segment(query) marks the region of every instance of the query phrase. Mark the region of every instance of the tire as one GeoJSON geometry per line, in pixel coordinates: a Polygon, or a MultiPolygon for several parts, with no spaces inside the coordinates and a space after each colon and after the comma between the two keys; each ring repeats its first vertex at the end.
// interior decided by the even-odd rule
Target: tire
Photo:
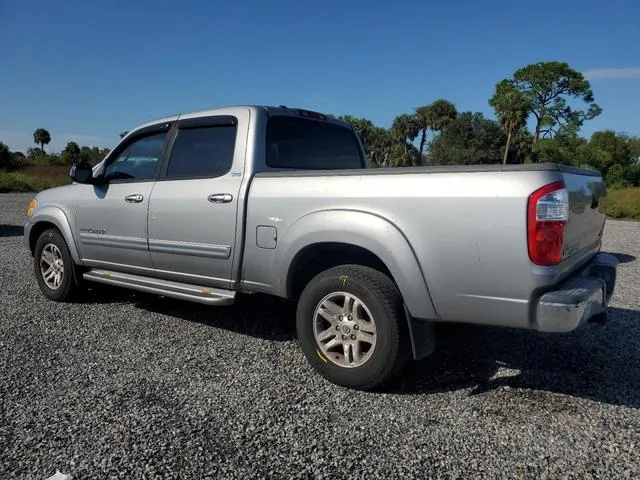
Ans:
{"type": "Polygon", "coordinates": [[[299,342],[308,361],[314,369],[328,381],[341,386],[362,390],[371,390],[384,385],[402,369],[409,358],[410,350],[409,334],[403,301],[397,286],[388,276],[372,268],[358,265],[341,265],[320,273],[307,284],[299,299],[296,316],[296,325],[299,342]],[[341,314],[352,311],[352,318],[341,314]],[[353,309],[354,300],[362,304],[353,309]],[[350,304],[345,308],[347,298],[350,304]]]}
{"type": "Polygon", "coordinates": [[[77,268],[74,263],[67,245],[60,232],[54,228],[44,231],[38,238],[34,251],[34,271],[38,285],[45,297],[53,301],[64,302],[74,299],[79,289],[77,268]],[[57,266],[50,269],[51,262],[57,262],[57,266]],[[44,277],[49,271],[49,278],[44,277]],[[56,274],[51,277],[52,271],[56,274]]]}

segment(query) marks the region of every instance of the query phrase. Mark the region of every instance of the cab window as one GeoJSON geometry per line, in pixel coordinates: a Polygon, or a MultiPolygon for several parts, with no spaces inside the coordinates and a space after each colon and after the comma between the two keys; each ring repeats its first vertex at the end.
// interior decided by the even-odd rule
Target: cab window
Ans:
{"type": "Polygon", "coordinates": [[[115,159],[106,166],[105,171],[105,178],[110,181],[115,180],[150,180],[156,178],[164,143],[167,132],[161,132],[139,138],[130,143],[115,159]]]}
{"type": "Polygon", "coordinates": [[[220,124],[186,128],[180,128],[173,146],[168,164],[166,178],[182,178],[215,177],[223,175],[230,170],[233,162],[237,129],[236,125],[230,125],[220,124]]]}
{"type": "Polygon", "coordinates": [[[288,116],[274,116],[268,119],[266,146],[266,163],[268,167],[307,170],[346,169],[363,168],[364,164],[362,155],[355,133],[346,127],[329,122],[318,121],[288,116]]]}

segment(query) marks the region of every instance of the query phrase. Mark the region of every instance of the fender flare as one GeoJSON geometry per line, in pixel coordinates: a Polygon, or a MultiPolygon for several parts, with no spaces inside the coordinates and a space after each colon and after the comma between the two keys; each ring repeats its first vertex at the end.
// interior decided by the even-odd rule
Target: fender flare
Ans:
{"type": "Polygon", "coordinates": [[[286,296],[288,278],[291,273],[294,260],[302,250],[315,244],[330,243],[343,243],[363,248],[375,255],[383,262],[391,274],[401,293],[408,311],[412,318],[430,320],[439,318],[427,285],[426,279],[421,269],[415,253],[406,237],[393,223],[374,213],[357,210],[343,209],[334,209],[315,212],[305,215],[293,223],[279,235],[278,249],[274,264],[279,267],[277,290],[281,295],[286,296]]]}
{"type": "Polygon", "coordinates": [[[53,224],[61,233],[68,247],[74,262],[78,265],[82,264],[81,258],[76,244],[74,238],[69,221],[63,210],[55,206],[47,206],[39,208],[30,221],[29,238],[27,239],[30,246],[34,242],[33,236],[34,228],[38,223],[45,222],[53,224]]]}

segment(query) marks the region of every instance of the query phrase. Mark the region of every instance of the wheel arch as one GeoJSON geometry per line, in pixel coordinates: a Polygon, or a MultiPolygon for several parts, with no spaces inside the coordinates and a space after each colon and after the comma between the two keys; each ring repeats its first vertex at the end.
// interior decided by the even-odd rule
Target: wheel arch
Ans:
{"type": "Polygon", "coordinates": [[[320,272],[339,265],[350,264],[368,266],[382,272],[389,276],[393,277],[388,268],[381,259],[368,249],[344,242],[324,242],[307,245],[299,251],[292,260],[287,276],[286,293],[287,298],[297,299],[308,282],[320,272]]]}
{"type": "Polygon", "coordinates": [[[309,264],[328,268],[345,263],[363,264],[377,269],[390,276],[398,286],[408,311],[412,317],[431,320],[439,318],[428,289],[427,283],[411,245],[399,229],[389,221],[377,215],[367,212],[348,210],[332,210],[313,213],[301,218],[282,234],[279,249],[280,254],[275,265],[282,265],[278,289],[288,298],[295,298],[295,293],[301,291],[300,283],[310,280],[309,273],[304,274],[304,266],[309,264]],[[321,259],[311,261],[315,257],[321,259]]]}
{"type": "Polygon", "coordinates": [[[49,228],[55,228],[60,232],[66,242],[74,262],[78,265],[82,263],[71,229],[68,219],[62,210],[56,207],[49,206],[39,210],[37,214],[32,218],[29,232],[28,243],[31,254],[33,255],[36,243],[40,235],[49,228]]]}

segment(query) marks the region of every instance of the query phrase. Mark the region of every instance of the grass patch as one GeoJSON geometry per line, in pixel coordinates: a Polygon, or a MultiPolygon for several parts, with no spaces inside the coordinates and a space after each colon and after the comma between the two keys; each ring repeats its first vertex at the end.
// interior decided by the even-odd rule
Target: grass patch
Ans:
{"type": "Polygon", "coordinates": [[[0,192],[38,192],[50,188],[71,183],[68,173],[69,168],[64,166],[44,165],[34,165],[19,171],[9,172],[4,172],[0,171],[0,192]]]}
{"type": "Polygon", "coordinates": [[[625,188],[621,189],[608,190],[607,196],[603,199],[602,204],[604,212],[609,216],[613,218],[626,218],[640,220],[640,188],[625,188]]]}

